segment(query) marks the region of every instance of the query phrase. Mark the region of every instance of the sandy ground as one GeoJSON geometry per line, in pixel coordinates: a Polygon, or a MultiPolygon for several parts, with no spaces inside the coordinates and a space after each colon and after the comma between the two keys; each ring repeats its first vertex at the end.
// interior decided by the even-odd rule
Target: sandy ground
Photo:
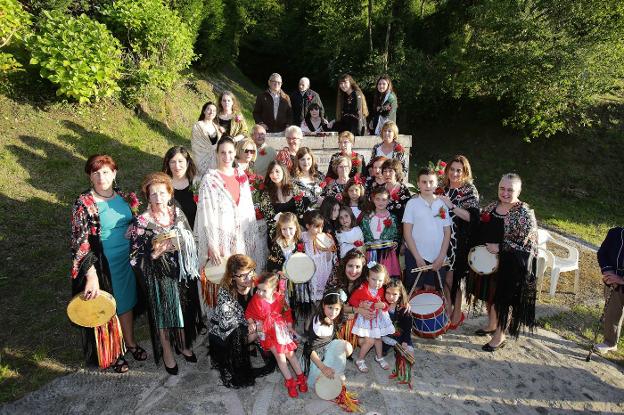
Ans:
{"type": "MultiPolygon", "coordinates": [[[[547,331],[539,330],[532,336],[524,336],[493,354],[481,351],[481,347],[488,339],[471,334],[486,321],[484,317],[469,319],[460,329],[435,340],[415,339],[417,364],[414,369],[413,390],[388,378],[389,371],[384,371],[374,362],[372,353],[368,354],[367,362],[371,371],[367,374],[359,374],[352,362],[348,362],[346,374],[348,389],[358,393],[365,413],[376,414],[521,414],[624,413],[624,373],[622,369],[597,355],[589,364],[585,362],[586,350],[547,331]]],[[[200,345],[195,348],[199,358],[197,365],[179,361],[180,372],[178,376],[168,376],[162,366],[156,367],[151,359],[145,362],[134,362],[130,356],[131,371],[123,376],[107,371],[82,370],[60,378],[17,401],[0,407],[0,414],[83,414],[87,413],[110,414],[267,414],[336,414],[343,413],[335,403],[319,400],[312,390],[296,399],[288,398],[281,375],[277,372],[259,380],[255,387],[237,390],[221,387],[217,371],[211,370],[205,347],[200,345]]]]}

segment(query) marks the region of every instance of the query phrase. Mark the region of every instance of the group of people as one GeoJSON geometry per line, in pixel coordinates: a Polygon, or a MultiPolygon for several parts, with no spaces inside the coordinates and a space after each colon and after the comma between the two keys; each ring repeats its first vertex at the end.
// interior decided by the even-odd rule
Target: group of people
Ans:
{"type": "MultiPolygon", "coordinates": [[[[282,81],[276,73],[270,78],[270,91],[258,97],[254,115],[274,117],[253,127],[250,139],[234,95],[223,92],[218,104],[205,103],[194,127],[190,150],[176,145],[164,155],[162,171],[148,174],[140,186],[145,205],[132,193],[125,193],[116,186],[117,165],[110,155],[91,155],[84,166],[92,186],[78,197],[72,211],[72,290],[89,301],[103,289],[115,297],[117,314],[96,332],[84,330],[84,349],[90,361],[121,373],[129,369],[126,350],[139,362],[149,357],[134,337],[133,320],[139,313],[147,312],[154,358],[172,375],[178,374],[175,353],[189,362],[198,361],[192,347],[199,334],[207,333],[211,362],[226,387],[243,387],[279,367],[290,397],[306,392],[320,375],[331,378],[343,374],[347,356],[357,351],[352,360],[359,371],[367,373],[366,354],[374,348],[375,362],[385,370],[391,369],[384,357],[395,344],[417,362],[411,336],[412,320],[408,293],[431,289],[443,292],[451,329],[457,329],[465,321],[464,296],[470,305],[482,300],[487,306],[490,322],[475,334],[491,337],[482,348],[490,353],[506,346],[505,333],[516,337],[524,326],[533,327],[536,294],[535,263],[537,226],[533,211],[519,199],[522,183],[518,174],[504,174],[498,185],[498,199],[482,207],[468,159],[460,154],[434,168],[421,169],[415,178],[419,191],[413,195],[404,180],[407,170],[405,151],[398,141],[398,127],[386,112],[380,112],[373,126],[380,138],[369,161],[351,149],[363,125],[346,115],[339,119],[338,149],[326,172],[321,172],[298,124],[285,127],[286,147],[275,150],[265,143],[266,132],[282,128],[275,124],[287,98],[278,88],[282,81]],[[478,243],[499,256],[498,272],[479,276],[468,267],[468,250],[478,243]],[[290,258],[302,252],[314,263],[312,274],[306,282],[294,281],[283,271],[290,258]],[[260,368],[252,366],[252,356],[260,354],[264,363],[260,368]],[[217,269],[222,269],[218,279],[207,278],[217,269]]],[[[301,101],[293,107],[306,125],[305,105],[322,115],[322,103],[309,93],[309,81],[300,81],[301,101]]],[[[339,96],[355,92],[355,100],[340,107],[366,107],[355,82],[348,76],[340,84],[339,96]]],[[[393,375],[408,383],[411,371],[399,367],[397,355],[393,375]]],[[[385,89],[392,87],[389,79],[379,78],[385,89]]]]}

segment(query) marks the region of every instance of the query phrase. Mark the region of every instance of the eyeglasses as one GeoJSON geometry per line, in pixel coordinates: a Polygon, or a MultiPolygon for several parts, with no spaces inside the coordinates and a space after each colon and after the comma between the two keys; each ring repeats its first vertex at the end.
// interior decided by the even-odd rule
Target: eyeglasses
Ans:
{"type": "Polygon", "coordinates": [[[246,149],[245,148],[244,153],[249,154],[255,154],[256,152],[256,150],[254,149],[246,149]]]}
{"type": "Polygon", "coordinates": [[[244,274],[233,274],[232,277],[237,278],[245,279],[252,278],[254,275],[254,270],[252,270],[244,274]]]}

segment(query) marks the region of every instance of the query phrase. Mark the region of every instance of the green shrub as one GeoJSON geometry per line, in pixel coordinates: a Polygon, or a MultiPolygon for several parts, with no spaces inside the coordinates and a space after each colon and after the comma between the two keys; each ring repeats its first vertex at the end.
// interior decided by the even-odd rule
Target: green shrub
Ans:
{"type": "MultiPolygon", "coordinates": [[[[21,40],[24,36],[31,22],[29,13],[23,10],[21,4],[16,0],[0,0],[0,49],[6,46],[14,40],[21,40]]],[[[0,52],[0,73],[4,73],[21,68],[21,64],[15,60],[12,54],[4,52],[0,52]]]]}
{"type": "Polygon", "coordinates": [[[128,73],[130,86],[138,88],[151,85],[167,89],[180,77],[180,71],[188,68],[194,58],[193,45],[193,37],[188,27],[179,17],[176,12],[172,11],[159,0],[146,0],[139,2],[131,0],[119,0],[102,8],[102,14],[107,24],[127,49],[126,60],[126,68],[128,73]]]}
{"type": "Polygon", "coordinates": [[[59,86],[56,92],[58,96],[66,96],[82,103],[89,102],[92,98],[96,101],[104,97],[108,97],[121,90],[116,82],[120,77],[120,69],[122,64],[119,43],[111,34],[104,25],[91,20],[84,14],[77,17],[67,16],[60,12],[44,12],[40,27],[40,32],[29,40],[28,45],[32,55],[30,63],[40,66],[40,75],[59,86]]]}

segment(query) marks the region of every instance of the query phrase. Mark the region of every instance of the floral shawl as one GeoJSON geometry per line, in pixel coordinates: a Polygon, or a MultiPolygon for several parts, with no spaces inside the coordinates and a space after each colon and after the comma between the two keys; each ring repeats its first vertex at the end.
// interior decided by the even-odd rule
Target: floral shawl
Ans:
{"type": "MultiPolygon", "coordinates": [[[[537,255],[537,225],[534,211],[524,202],[519,201],[510,209],[508,214],[504,217],[504,238],[501,249],[507,251],[515,250],[537,255]]],[[[495,201],[487,205],[483,210],[492,213],[495,209],[499,202],[495,201]]]]}
{"type": "Polygon", "coordinates": [[[209,333],[214,335],[224,340],[238,327],[247,327],[247,322],[244,316],[244,311],[237,299],[232,297],[231,293],[224,287],[220,287],[217,296],[217,302],[211,320],[212,326],[209,333]]]}

